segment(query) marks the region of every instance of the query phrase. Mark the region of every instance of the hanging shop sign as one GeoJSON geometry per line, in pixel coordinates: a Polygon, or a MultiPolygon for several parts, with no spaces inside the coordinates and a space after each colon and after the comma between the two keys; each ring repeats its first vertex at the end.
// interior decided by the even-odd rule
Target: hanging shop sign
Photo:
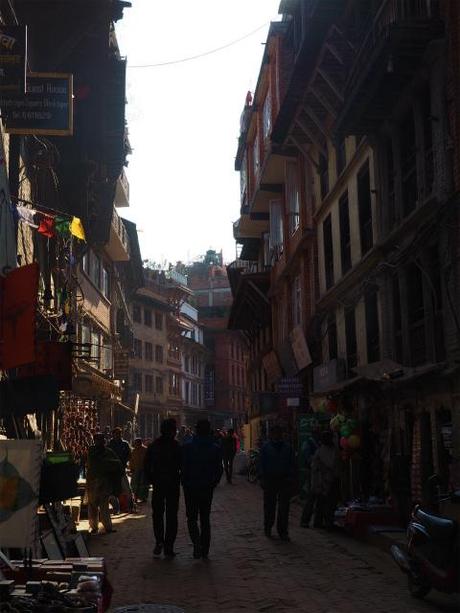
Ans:
{"type": "Polygon", "coordinates": [[[263,366],[267,374],[269,381],[273,382],[278,380],[282,376],[282,372],[276,352],[272,350],[268,353],[262,358],[263,366]]]}
{"type": "Polygon", "coordinates": [[[130,351],[115,351],[114,354],[114,379],[126,380],[128,378],[129,370],[129,361],[130,351]]]}
{"type": "Polygon", "coordinates": [[[0,105],[3,111],[3,98],[13,95],[23,95],[26,90],[27,37],[27,27],[22,25],[0,25],[0,105]]]}
{"type": "Polygon", "coordinates": [[[28,135],[69,136],[73,134],[73,75],[65,73],[28,73],[27,78],[27,93],[22,96],[12,96],[4,100],[2,111],[6,118],[6,131],[11,134],[28,135]]]}
{"type": "Polygon", "coordinates": [[[306,341],[304,332],[301,326],[297,326],[290,332],[290,337],[292,348],[297,365],[299,371],[302,370],[312,364],[312,360],[308,345],[306,341]]]}
{"type": "Polygon", "coordinates": [[[277,389],[278,393],[286,396],[293,397],[301,397],[304,393],[304,386],[297,377],[286,377],[281,379],[277,385],[277,389]]]}

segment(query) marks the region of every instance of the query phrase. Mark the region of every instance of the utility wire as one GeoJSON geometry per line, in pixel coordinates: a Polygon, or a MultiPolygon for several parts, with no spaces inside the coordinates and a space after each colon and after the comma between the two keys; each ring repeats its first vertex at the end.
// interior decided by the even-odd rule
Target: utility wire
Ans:
{"type": "Polygon", "coordinates": [[[128,65],[129,70],[130,69],[151,68],[177,64],[195,60],[218,52],[237,44],[248,38],[264,28],[270,23],[266,22],[254,30],[241,37],[230,42],[224,45],[193,56],[186,57],[178,60],[175,60],[158,63],[141,65],[128,65]]]}

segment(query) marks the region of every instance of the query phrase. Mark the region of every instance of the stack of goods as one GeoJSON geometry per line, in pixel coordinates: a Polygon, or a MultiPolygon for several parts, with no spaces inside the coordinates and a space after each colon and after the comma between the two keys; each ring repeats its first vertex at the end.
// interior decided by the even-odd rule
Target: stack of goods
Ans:
{"type": "Polygon", "coordinates": [[[25,568],[22,561],[11,561],[12,568],[3,569],[3,573],[6,579],[0,582],[0,613],[15,611],[19,613],[43,613],[48,612],[65,613],[102,613],[109,608],[112,593],[112,589],[105,574],[105,566],[103,558],[68,558],[64,561],[42,560],[34,560],[25,568]]]}

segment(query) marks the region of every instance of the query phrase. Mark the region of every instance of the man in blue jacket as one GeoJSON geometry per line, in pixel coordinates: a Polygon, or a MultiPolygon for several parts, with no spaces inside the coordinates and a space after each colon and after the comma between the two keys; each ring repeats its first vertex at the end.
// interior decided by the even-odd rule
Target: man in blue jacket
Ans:
{"type": "Polygon", "coordinates": [[[262,448],[260,458],[260,464],[261,484],[264,490],[264,525],[265,535],[270,538],[277,510],[277,531],[282,540],[289,541],[288,526],[290,501],[295,485],[295,464],[293,451],[291,445],[283,440],[282,428],[276,425],[271,428],[270,439],[262,448]]]}
{"type": "Polygon", "coordinates": [[[211,434],[211,426],[209,420],[199,420],[196,425],[196,434],[192,440],[183,445],[182,481],[185,500],[188,529],[194,548],[192,556],[196,559],[208,557],[211,537],[210,516],[214,488],[219,482],[223,473],[222,462],[222,454],[220,446],[216,444],[211,434]],[[198,525],[198,516],[200,520],[200,529],[198,525]]]}

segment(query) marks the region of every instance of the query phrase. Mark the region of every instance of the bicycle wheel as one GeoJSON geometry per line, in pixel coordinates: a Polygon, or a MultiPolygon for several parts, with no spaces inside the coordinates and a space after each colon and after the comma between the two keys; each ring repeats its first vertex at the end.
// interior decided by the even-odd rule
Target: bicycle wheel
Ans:
{"type": "Polygon", "coordinates": [[[253,464],[249,466],[248,471],[248,481],[251,483],[255,483],[257,480],[257,473],[256,468],[254,464],[253,464]]]}

